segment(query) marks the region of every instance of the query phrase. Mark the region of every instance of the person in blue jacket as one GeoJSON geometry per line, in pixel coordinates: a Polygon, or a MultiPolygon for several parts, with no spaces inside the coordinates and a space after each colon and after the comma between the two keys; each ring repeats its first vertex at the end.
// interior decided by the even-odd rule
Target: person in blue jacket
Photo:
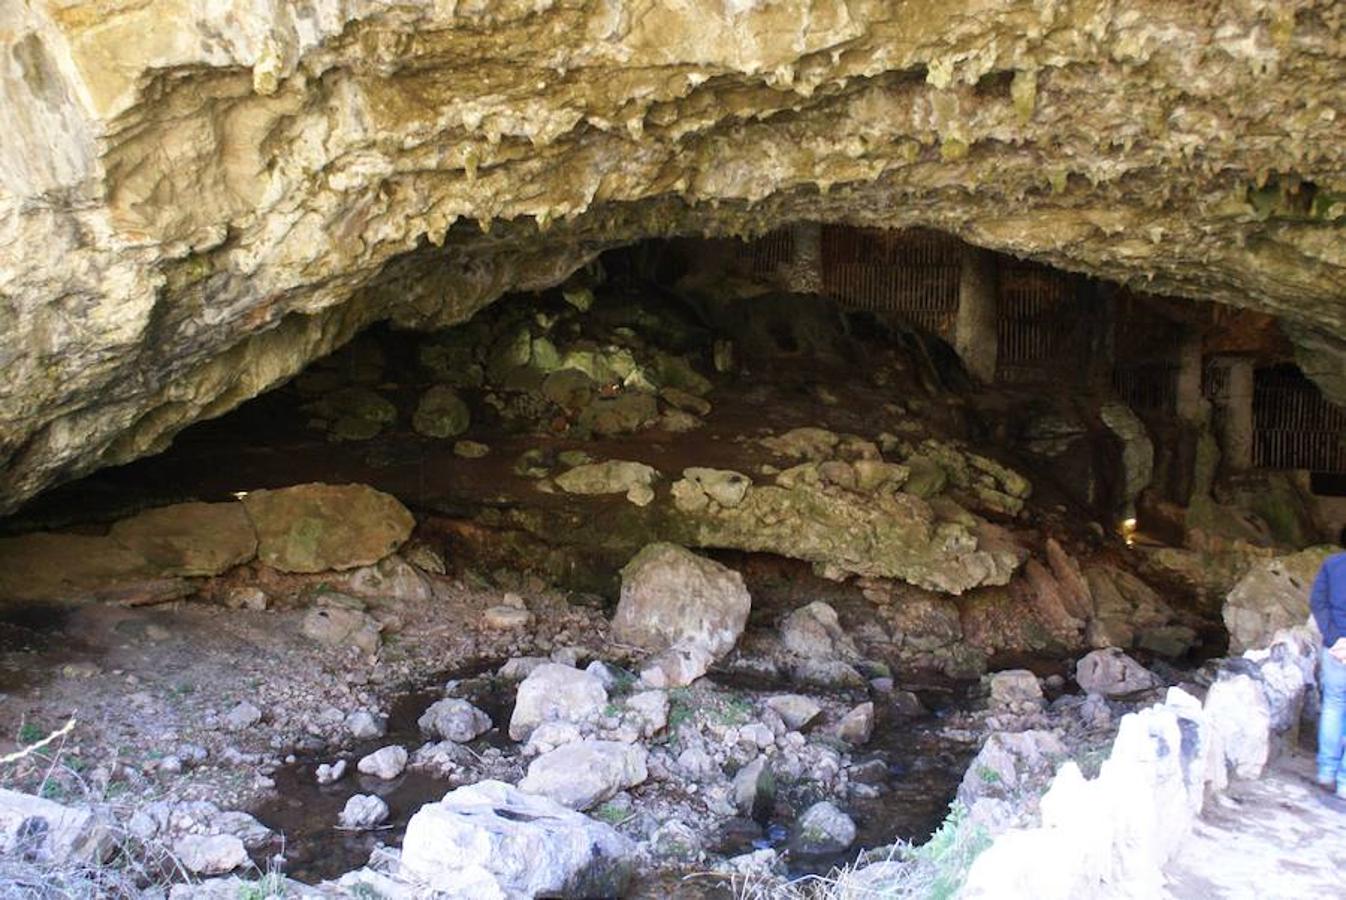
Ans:
{"type": "Polygon", "coordinates": [[[1317,782],[1324,788],[1335,791],[1337,796],[1346,799],[1346,768],[1342,767],[1344,729],[1346,725],[1346,552],[1330,555],[1322,565],[1311,588],[1310,607],[1323,639],[1320,669],[1322,704],[1319,726],[1317,764],[1317,782]]]}

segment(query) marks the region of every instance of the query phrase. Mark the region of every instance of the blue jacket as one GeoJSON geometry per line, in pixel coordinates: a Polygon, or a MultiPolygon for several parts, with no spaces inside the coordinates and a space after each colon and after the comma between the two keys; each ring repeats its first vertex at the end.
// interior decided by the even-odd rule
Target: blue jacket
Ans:
{"type": "Polygon", "coordinates": [[[1322,634],[1325,646],[1331,647],[1338,639],[1346,635],[1346,553],[1338,553],[1328,557],[1322,565],[1313,584],[1310,596],[1310,607],[1315,620],[1322,634]]]}

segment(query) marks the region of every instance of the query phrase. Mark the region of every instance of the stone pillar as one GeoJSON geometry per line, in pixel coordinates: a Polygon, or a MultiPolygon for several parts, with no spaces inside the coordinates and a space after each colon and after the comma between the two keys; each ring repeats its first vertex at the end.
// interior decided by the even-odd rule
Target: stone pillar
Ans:
{"type": "Polygon", "coordinates": [[[995,256],[990,252],[968,245],[963,248],[960,268],[959,301],[955,325],[954,348],[968,370],[975,378],[984,383],[992,383],[996,377],[998,345],[997,322],[997,285],[995,256]]]}
{"type": "Polygon", "coordinates": [[[1243,471],[1253,467],[1254,422],[1253,407],[1254,383],[1254,368],[1252,359],[1237,357],[1229,357],[1222,361],[1227,371],[1227,385],[1222,430],[1222,447],[1225,464],[1233,471],[1243,471]]]}
{"type": "Polygon", "coordinates": [[[1189,423],[1198,423],[1206,417],[1206,403],[1202,394],[1203,363],[1202,348],[1202,340],[1200,334],[1188,334],[1179,348],[1178,365],[1175,388],[1175,412],[1180,420],[1189,423]]]}
{"type": "Polygon", "coordinates": [[[790,227],[793,252],[793,258],[786,274],[786,286],[789,291],[796,293],[821,293],[823,289],[821,235],[821,224],[817,222],[799,222],[790,227]]]}

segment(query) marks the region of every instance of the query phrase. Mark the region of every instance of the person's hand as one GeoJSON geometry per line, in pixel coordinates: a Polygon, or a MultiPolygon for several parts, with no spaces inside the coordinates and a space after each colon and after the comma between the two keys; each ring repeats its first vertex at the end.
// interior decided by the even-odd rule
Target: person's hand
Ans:
{"type": "Polygon", "coordinates": [[[1341,637],[1328,649],[1332,656],[1339,662],[1346,664],[1346,637],[1341,637]]]}

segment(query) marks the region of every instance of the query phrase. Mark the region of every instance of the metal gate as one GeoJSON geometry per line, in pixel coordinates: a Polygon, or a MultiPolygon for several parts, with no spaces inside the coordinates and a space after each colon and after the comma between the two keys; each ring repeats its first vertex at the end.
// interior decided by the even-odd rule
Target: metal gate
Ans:
{"type": "Polygon", "coordinates": [[[952,236],[925,229],[888,230],[824,225],[821,236],[824,291],[846,307],[896,315],[919,328],[952,341],[959,300],[961,242],[952,236]]]}
{"type": "Polygon", "coordinates": [[[1327,401],[1315,385],[1294,366],[1280,366],[1256,371],[1254,379],[1254,465],[1259,468],[1278,469],[1299,469],[1332,474],[1346,474],[1346,410],[1327,401]]]}

